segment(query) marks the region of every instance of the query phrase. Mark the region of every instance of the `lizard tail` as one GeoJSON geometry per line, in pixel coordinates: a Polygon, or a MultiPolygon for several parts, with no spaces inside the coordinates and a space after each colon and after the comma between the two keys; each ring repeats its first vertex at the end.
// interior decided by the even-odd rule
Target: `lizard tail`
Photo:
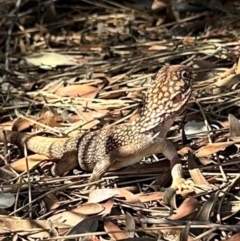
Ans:
{"type": "Polygon", "coordinates": [[[60,158],[64,155],[64,150],[66,150],[66,147],[71,140],[71,138],[56,138],[40,136],[33,135],[21,132],[5,130],[4,131],[0,131],[0,141],[14,144],[22,148],[25,142],[25,144],[28,150],[30,150],[36,153],[45,155],[49,157],[56,158],[60,158]]]}

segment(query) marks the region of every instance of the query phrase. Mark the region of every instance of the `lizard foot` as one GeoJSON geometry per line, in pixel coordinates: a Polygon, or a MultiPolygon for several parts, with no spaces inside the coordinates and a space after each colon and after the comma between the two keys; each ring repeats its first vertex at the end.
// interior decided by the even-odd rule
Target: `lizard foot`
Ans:
{"type": "Polygon", "coordinates": [[[185,198],[191,194],[195,191],[194,184],[191,180],[187,180],[179,177],[180,178],[174,178],[172,184],[169,188],[166,188],[163,194],[163,201],[171,206],[175,208],[177,208],[176,201],[176,194],[179,194],[185,198]]]}
{"type": "Polygon", "coordinates": [[[80,194],[85,195],[87,195],[91,192],[97,188],[97,186],[95,185],[91,186],[88,186],[84,188],[81,190],[80,189],[80,194]]]}

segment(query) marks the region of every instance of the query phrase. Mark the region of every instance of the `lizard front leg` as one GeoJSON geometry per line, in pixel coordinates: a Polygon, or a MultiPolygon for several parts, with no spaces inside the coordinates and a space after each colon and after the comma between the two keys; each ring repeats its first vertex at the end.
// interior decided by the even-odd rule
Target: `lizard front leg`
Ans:
{"type": "Polygon", "coordinates": [[[179,157],[176,149],[172,143],[168,140],[167,139],[163,139],[161,144],[162,148],[161,152],[170,162],[171,168],[172,184],[171,186],[172,188],[181,190],[184,189],[191,189],[191,187],[193,184],[190,180],[186,180],[183,178],[182,167],[181,161],[179,157]]]}

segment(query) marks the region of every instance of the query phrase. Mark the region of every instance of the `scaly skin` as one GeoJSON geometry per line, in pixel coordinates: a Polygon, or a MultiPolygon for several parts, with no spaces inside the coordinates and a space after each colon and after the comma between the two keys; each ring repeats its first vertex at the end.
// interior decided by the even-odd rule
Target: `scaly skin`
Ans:
{"type": "MultiPolygon", "coordinates": [[[[114,126],[108,126],[96,131],[89,132],[81,136],[68,138],[55,138],[30,135],[25,133],[10,131],[5,131],[6,137],[6,141],[21,146],[25,143],[27,148],[33,152],[60,159],[55,171],[57,175],[61,175],[65,172],[74,168],[79,164],[82,169],[91,172],[90,182],[97,181],[109,170],[116,170],[133,164],[142,160],[143,157],[158,153],[162,153],[171,163],[172,176],[173,180],[172,186],[176,189],[187,186],[182,175],[182,166],[175,147],[166,138],[167,133],[177,116],[184,110],[192,92],[192,73],[189,67],[182,65],[174,65],[172,66],[166,66],[160,69],[147,91],[144,105],[138,118],[132,122],[114,126]]],[[[0,140],[4,140],[5,136],[2,131],[0,134],[0,140]]]]}

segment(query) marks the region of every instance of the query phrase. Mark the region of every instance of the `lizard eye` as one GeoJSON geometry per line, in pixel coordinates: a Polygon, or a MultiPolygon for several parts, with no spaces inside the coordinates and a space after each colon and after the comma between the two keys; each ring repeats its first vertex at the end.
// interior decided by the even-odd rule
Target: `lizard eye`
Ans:
{"type": "Polygon", "coordinates": [[[185,81],[188,81],[190,78],[190,73],[187,71],[186,70],[182,70],[180,74],[181,75],[181,79],[185,81]]]}

